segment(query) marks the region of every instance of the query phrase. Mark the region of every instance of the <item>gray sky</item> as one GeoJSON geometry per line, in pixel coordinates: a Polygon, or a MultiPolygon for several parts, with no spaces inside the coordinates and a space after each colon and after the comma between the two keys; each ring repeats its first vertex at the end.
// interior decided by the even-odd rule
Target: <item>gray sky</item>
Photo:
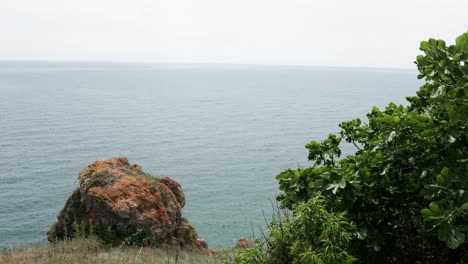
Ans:
{"type": "Polygon", "coordinates": [[[116,61],[189,63],[285,64],[414,68],[413,61],[418,53],[419,41],[431,37],[444,39],[453,44],[456,36],[468,30],[468,0],[393,0],[389,1],[373,0],[165,0],[0,0],[0,59],[108,61],[116,61]]]}

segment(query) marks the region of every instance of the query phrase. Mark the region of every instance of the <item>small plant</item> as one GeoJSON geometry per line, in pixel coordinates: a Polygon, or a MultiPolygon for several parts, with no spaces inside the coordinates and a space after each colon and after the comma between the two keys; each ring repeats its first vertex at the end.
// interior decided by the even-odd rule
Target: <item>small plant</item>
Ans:
{"type": "Polygon", "coordinates": [[[137,229],[136,231],[132,232],[129,233],[122,241],[120,246],[124,247],[135,246],[147,246],[151,244],[150,239],[146,233],[141,229],[137,229]]]}
{"type": "Polygon", "coordinates": [[[88,237],[93,239],[94,237],[95,239],[96,233],[95,235],[95,230],[94,225],[90,224],[89,227],[89,235],[88,237]]]}
{"type": "Polygon", "coordinates": [[[79,221],[75,221],[72,223],[72,227],[75,240],[76,239],[84,239],[86,236],[86,226],[84,222],[85,221],[77,222],[79,221]]]}
{"type": "Polygon", "coordinates": [[[106,226],[102,224],[99,224],[99,237],[105,245],[113,245],[117,239],[115,232],[113,232],[112,227],[109,225],[106,226]]]}
{"type": "Polygon", "coordinates": [[[88,185],[88,189],[90,189],[96,187],[102,187],[106,185],[107,185],[107,183],[104,177],[104,172],[97,172],[90,181],[88,185]]]}

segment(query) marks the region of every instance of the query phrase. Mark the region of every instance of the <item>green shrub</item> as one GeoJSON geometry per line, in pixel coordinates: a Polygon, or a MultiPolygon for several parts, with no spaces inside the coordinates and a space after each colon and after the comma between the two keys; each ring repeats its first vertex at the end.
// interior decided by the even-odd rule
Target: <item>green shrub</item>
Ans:
{"type": "Polygon", "coordinates": [[[344,213],[334,213],[327,210],[324,206],[324,200],[322,196],[317,196],[298,206],[294,212],[294,218],[293,218],[290,231],[292,239],[291,253],[293,259],[293,263],[351,263],[356,259],[347,252],[349,242],[352,238],[355,226],[347,221],[344,213]]]}
{"type": "Polygon", "coordinates": [[[277,198],[283,208],[292,209],[292,216],[273,220],[269,226],[269,233],[264,247],[256,247],[237,258],[238,263],[257,263],[251,257],[263,256],[265,263],[350,263],[354,261],[361,263],[465,263],[468,258],[468,33],[464,33],[456,39],[455,45],[447,46],[444,41],[432,39],[421,42],[420,49],[426,54],[417,56],[418,78],[426,81],[414,97],[406,97],[410,104],[406,106],[391,103],[382,111],[375,106],[367,116],[368,122],[364,123],[359,119],[342,122],[340,134],[331,134],[323,141],[313,141],[305,146],[309,151],[308,159],[315,163],[309,168],[285,170],[277,176],[282,194],[277,198]],[[341,159],[340,143],[343,139],[356,147],[356,152],[341,159]]]}
{"type": "Polygon", "coordinates": [[[353,224],[346,221],[345,213],[338,214],[327,211],[324,206],[324,198],[318,195],[297,207],[292,216],[279,210],[278,209],[273,219],[268,226],[268,237],[261,240],[257,239],[254,247],[238,251],[225,263],[232,264],[250,263],[281,264],[287,263],[302,264],[323,264],[327,263],[346,264],[355,262],[355,258],[349,254],[346,250],[351,239],[355,228],[353,224]]]}
{"type": "MultiPolygon", "coordinates": [[[[468,32],[456,39],[456,45],[448,46],[441,40],[422,41],[420,49],[426,54],[417,57],[418,77],[426,81],[414,97],[407,98],[410,103],[407,107],[391,103],[382,111],[375,106],[367,116],[368,124],[358,119],[342,122],[340,135],[331,134],[321,142],[313,141],[305,146],[309,151],[309,160],[314,161],[314,166],[305,169],[287,170],[277,176],[282,193],[278,198],[282,206],[293,210],[296,216],[300,215],[306,205],[318,197],[323,197],[323,204],[326,211],[340,215],[344,221],[356,223],[354,238],[345,249],[362,263],[456,263],[467,259],[468,201],[468,32]],[[341,151],[339,145],[342,139],[356,147],[356,153],[340,159],[341,151]]],[[[326,226],[313,225],[307,234],[322,234],[327,232],[326,226]]],[[[292,239],[304,244],[307,239],[296,233],[292,239]]]]}

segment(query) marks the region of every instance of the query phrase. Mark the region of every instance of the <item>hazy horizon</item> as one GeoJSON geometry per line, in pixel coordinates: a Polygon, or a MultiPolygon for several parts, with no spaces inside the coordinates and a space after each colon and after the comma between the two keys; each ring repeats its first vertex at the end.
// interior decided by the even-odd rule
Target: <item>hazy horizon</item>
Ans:
{"type": "Polygon", "coordinates": [[[349,1],[342,0],[318,1],[291,0],[287,2],[278,0],[236,1],[204,0],[195,1],[183,0],[168,1],[128,0],[75,1],[47,0],[40,1],[16,0],[3,0],[0,12],[0,33],[6,40],[0,46],[0,60],[87,62],[109,62],[167,64],[197,64],[296,65],[330,67],[398,68],[407,69],[414,68],[413,62],[419,53],[419,42],[431,37],[445,40],[452,44],[456,37],[468,29],[465,11],[468,10],[468,1],[458,0],[428,0],[377,2],[369,0],[349,1]]]}
{"type": "Polygon", "coordinates": [[[315,68],[320,69],[324,68],[347,69],[357,69],[376,70],[417,71],[416,64],[413,64],[413,67],[404,67],[364,66],[355,66],[351,65],[345,66],[323,65],[307,64],[279,64],[245,63],[223,63],[199,62],[201,63],[193,62],[158,62],[136,61],[127,61],[95,60],[50,60],[36,59],[38,60],[30,59],[9,59],[5,60],[0,58],[0,63],[6,64],[17,63],[23,66],[28,63],[33,64],[38,64],[42,63],[47,64],[76,64],[93,66],[100,65],[119,65],[124,66],[128,65],[149,66],[188,66],[186,67],[197,66],[204,67],[202,66],[230,67],[243,66],[276,67],[309,68],[315,68]]]}

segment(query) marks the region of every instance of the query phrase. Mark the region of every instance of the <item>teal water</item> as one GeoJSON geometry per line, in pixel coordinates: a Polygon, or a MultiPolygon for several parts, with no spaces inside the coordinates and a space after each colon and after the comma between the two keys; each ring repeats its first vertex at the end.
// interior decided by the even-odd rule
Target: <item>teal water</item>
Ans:
{"type": "Polygon", "coordinates": [[[338,131],[338,122],[357,117],[364,117],[373,105],[384,106],[390,101],[404,103],[404,96],[415,94],[419,86],[415,70],[397,70],[311,67],[295,66],[158,65],[126,64],[0,62],[0,248],[20,247],[45,241],[45,234],[74,188],[78,186],[77,173],[95,160],[126,155],[131,162],[141,165],[144,170],[158,176],[168,175],[181,182],[187,198],[184,214],[213,248],[233,246],[239,236],[251,237],[252,232],[265,225],[264,215],[270,216],[271,203],[278,191],[275,176],[287,167],[307,166],[307,152],[304,145],[313,139],[321,139],[331,132],[338,131]]]}

